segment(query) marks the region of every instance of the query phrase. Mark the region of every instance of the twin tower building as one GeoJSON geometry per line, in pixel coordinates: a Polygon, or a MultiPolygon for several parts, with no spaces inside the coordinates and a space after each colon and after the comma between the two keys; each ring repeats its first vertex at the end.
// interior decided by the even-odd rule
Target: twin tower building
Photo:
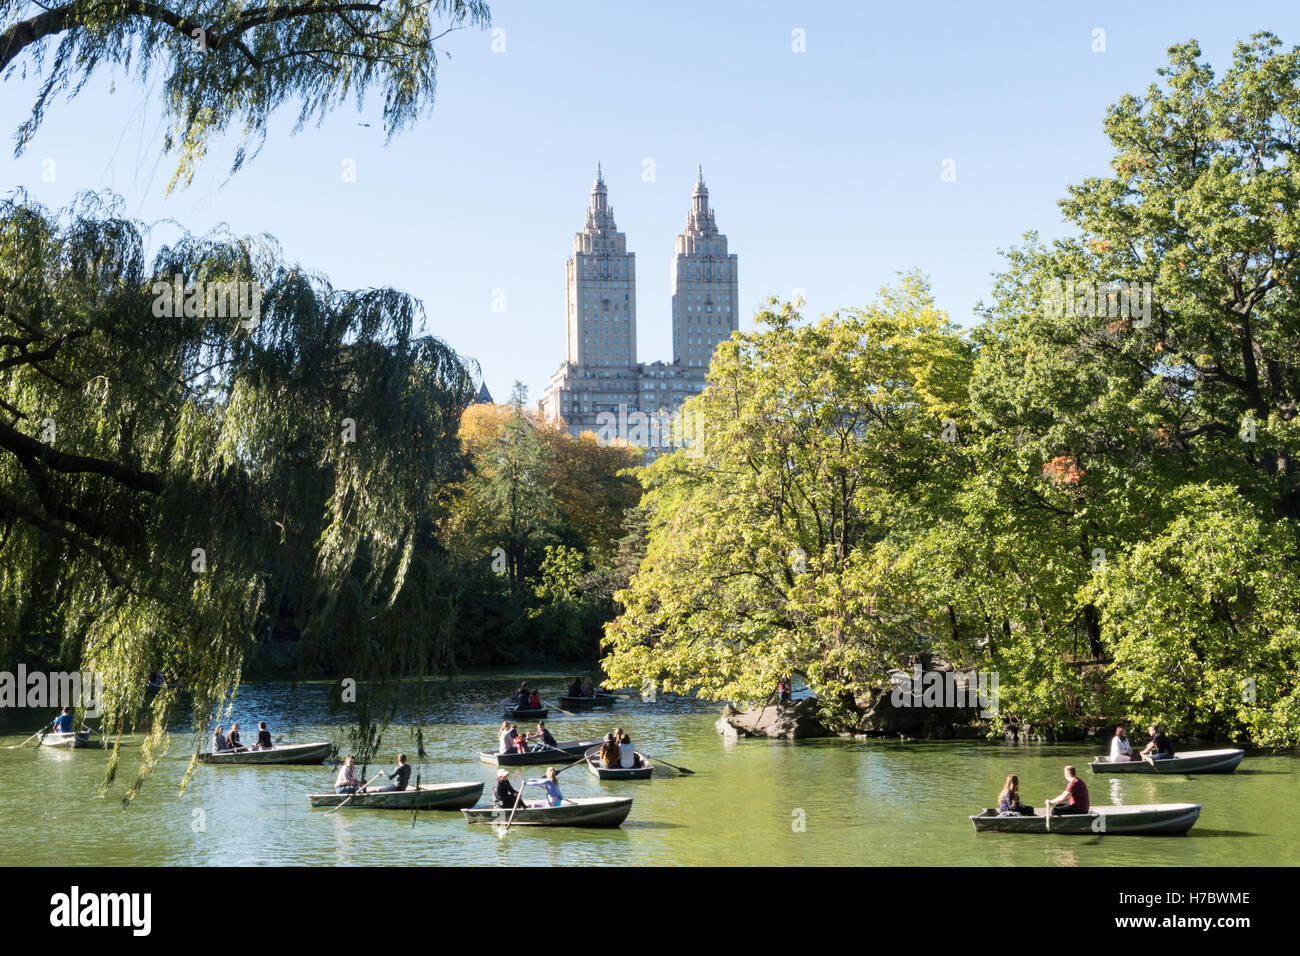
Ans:
{"type": "Polygon", "coordinates": [[[713,348],[739,328],[737,257],[727,251],[727,237],[718,232],[701,172],[698,176],[684,232],[677,237],[671,278],[673,361],[637,362],[637,343],[635,254],[627,251],[626,236],[617,229],[599,165],[583,230],[575,234],[573,255],[567,262],[567,359],[550,381],[538,407],[546,418],[562,419],[571,435],[589,431],[608,433],[611,419],[625,423],[628,415],[674,413],[687,396],[702,391],[713,348]]]}

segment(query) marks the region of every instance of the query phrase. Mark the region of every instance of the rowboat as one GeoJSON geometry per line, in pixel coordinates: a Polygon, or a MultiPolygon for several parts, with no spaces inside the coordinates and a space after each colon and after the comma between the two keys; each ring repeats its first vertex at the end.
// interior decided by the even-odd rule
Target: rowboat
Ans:
{"type": "Polygon", "coordinates": [[[200,754],[198,759],[203,763],[217,765],[256,765],[317,764],[323,762],[329,754],[333,745],[327,742],[312,743],[278,746],[268,750],[257,750],[223,751],[200,754]]]}
{"type": "Polygon", "coordinates": [[[597,708],[607,708],[612,706],[618,698],[612,695],[604,694],[598,694],[593,697],[577,696],[559,696],[559,706],[564,709],[571,710],[583,710],[597,708]]]}
{"type": "Polygon", "coordinates": [[[626,780],[649,779],[653,773],[653,766],[645,755],[639,752],[634,752],[638,762],[633,768],[611,767],[601,766],[599,752],[601,748],[597,745],[585,752],[584,756],[591,774],[601,780],[626,780]]]}
{"type": "Polygon", "coordinates": [[[48,732],[42,735],[40,742],[41,746],[68,749],[100,748],[103,744],[98,740],[92,740],[89,732],[81,731],[68,733],[48,732]]]}
{"type": "Polygon", "coordinates": [[[479,807],[461,810],[468,824],[496,824],[516,826],[605,827],[619,827],[629,814],[633,800],[629,797],[596,797],[586,798],[566,799],[561,806],[537,808],[519,806],[511,819],[511,810],[493,807],[479,807]]]}
{"type": "Polygon", "coordinates": [[[504,718],[511,720],[542,720],[548,717],[549,711],[546,707],[536,708],[518,708],[509,700],[503,701],[504,718]]]}
{"type": "Polygon", "coordinates": [[[1087,814],[1053,814],[1050,819],[1050,829],[1044,810],[1036,808],[1033,816],[1000,816],[996,810],[986,809],[970,818],[977,832],[1129,835],[1138,834],[1185,834],[1198,819],[1202,805],[1181,803],[1119,806],[1096,806],[1087,814]]]}
{"type": "Polygon", "coordinates": [[[308,795],[311,807],[335,807],[346,803],[346,808],[453,810],[471,807],[478,802],[484,786],[483,782],[458,782],[442,784],[427,784],[400,791],[372,792],[353,795],[350,800],[348,794],[326,793],[308,795]]]}
{"type": "Polygon", "coordinates": [[[600,740],[558,742],[557,748],[564,753],[557,753],[555,749],[546,749],[524,753],[505,753],[479,752],[479,759],[484,763],[503,767],[530,766],[557,763],[574,763],[581,759],[584,753],[593,746],[599,746],[600,740]]]}
{"type": "Polygon", "coordinates": [[[1135,755],[1132,761],[1112,763],[1108,757],[1099,757],[1088,763],[1092,772],[1110,775],[1136,773],[1160,774],[1223,773],[1232,773],[1241,762],[1245,755],[1243,749],[1220,749],[1214,750],[1189,751],[1167,758],[1154,758],[1150,763],[1135,755]]]}

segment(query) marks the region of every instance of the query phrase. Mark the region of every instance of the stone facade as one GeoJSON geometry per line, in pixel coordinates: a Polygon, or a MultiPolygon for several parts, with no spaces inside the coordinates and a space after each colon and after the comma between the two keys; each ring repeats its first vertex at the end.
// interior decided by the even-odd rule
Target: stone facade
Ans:
{"type": "MultiPolygon", "coordinates": [[[[553,375],[538,407],[546,418],[562,420],[570,434],[593,431],[603,440],[611,438],[609,424],[648,414],[666,422],[688,396],[702,391],[713,348],[739,327],[737,257],[727,252],[727,238],[718,232],[701,171],[698,175],[685,231],[678,236],[672,274],[673,362],[638,362],[636,352],[636,299],[635,254],[627,251],[625,235],[617,230],[599,166],[583,230],[575,235],[573,256],[566,263],[567,360],[553,375]]],[[[665,447],[669,430],[663,429],[665,447]]]]}

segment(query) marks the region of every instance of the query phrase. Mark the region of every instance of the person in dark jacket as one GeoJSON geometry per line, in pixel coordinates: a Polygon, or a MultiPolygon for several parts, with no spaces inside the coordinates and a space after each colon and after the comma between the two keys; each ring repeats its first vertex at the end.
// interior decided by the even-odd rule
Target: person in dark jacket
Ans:
{"type": "Polygon", "coordinates": [[[1141,752],[1141,755],[1148,755],[1153,759],[1165,759],[1172,758],[1175,754],[1174,749],[1160,726],[1154,724],[1149,727],[1150,740],[1141,752]]]}
{"type": "Polygon", "coordinates": [[[536,741],[538,745],[536,749],[543,750],[550,748],[558,749],[557,741],[546,727],[544,721],[538,721],[536,731],[528,736],[536,741]]]}
{"type": "Polygon", "coordinates": [[[265,721],[260,721],[259,726],[258,738],[255,749],[262,750],[269,750],[274,749],[271,736],[265,721]]]}
{"type": "Polygon", "coordinates": [[[519,799],[519,794],[510,783],[507,770],[503,768],[497,771],[497,781],[493,790],[494,804],[495,808],[513,809],[519,799]]]}
{"type": "Polygon", "coordinates": [[[407,787],[411,772],[411,768],[407,761],[406,753],[398,753],[397,758],[397,765],[391,773],[385,774],[392,782],[388,785],[378,788],[378,792],[404,791],[407,787]]]}

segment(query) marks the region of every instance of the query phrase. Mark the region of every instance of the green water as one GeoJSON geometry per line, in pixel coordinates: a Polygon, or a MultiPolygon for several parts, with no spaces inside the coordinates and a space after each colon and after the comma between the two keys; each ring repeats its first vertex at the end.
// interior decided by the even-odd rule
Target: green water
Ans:
{"type": "MultiPolygon", "coordinates": [[[[628,729],[638,748],[696,771],[691,777],[666,774],[644,782],[600,783],[578,765],[559,777],[565,796],[633,795],[631,817],[618,831],[468,827],[458,812],[406,812],[310,810],[305,794],[330,788],[334,773],[329,767],[201,767],[185,795],[176,793],[193,738],[182,732],[134,804],[122,807],[120,783],[108,799],[95,796],[105,752],[8,749],[32,730],[10,713],[0,748],[0,865],[60,865],[591,864],[786,865],[1300,865],[1300,818],[1292,811],[1300,760],[1292,756],[1250,756],[1232,776],[1096,777],[1084,772],[1094,803],[1196,802],[1205,805],[1199,822],[1187,837],[976,835],[966,816],[993,802],[1006,773],[1018,772],[1026,800],[1038,804],[1062,790],[1061,766],[1070,761],[1082,767],[1094,752],[1090,747],[894,741],[726,742],[713,730],[718,708],[688,700],[654,702],[621,701],[610,715],[568,718],[552,713],[551,727],[559,740],[602,734],[616,723],[628,729]]],[[[430,685],[404,718],[423,725],[428,756],[418,768],[423,782],[483,781],[487,793],[496,769],[477,761],[476,750],[494,748],[499,704],[519,675],[491,673],[430,685]]],[[[242,687],[234,712],[246,741],[254,738],[257,719],[267,719],[278,739],[347,743],[342,721],[329,715],[327,684],[270,684],[242,687]]],[[[393,729],[384,744],[384,769],[399,748],[415,753],[409,729],[393,729]]],[[[563,675],[531,675],[550,699],[567,683],[563,675]]],[[[121,779],[134,778],[138,744],[124,748],[121,779]]]]}

